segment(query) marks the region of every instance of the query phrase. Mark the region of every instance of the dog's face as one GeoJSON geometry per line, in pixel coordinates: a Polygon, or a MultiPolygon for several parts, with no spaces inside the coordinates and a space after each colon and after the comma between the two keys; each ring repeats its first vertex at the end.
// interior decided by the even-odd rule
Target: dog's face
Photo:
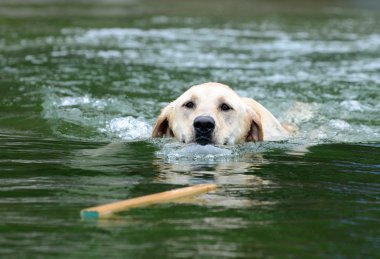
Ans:
{"type": "Polygon", "coordinates": [[[152,137],[174,137],[185,143],[190,143],[195,142],[202,145],[210,144],[219,145],[229,145],[249,141],[263,141],[263,131],[259,115],[255,112],[247,102],[249,102],[246,98],[242,98],[226,85],[215,83],[207,83],[205,84],[193,86],[174,101],[164,108],[159,117],[152,133],[152,137]]]}

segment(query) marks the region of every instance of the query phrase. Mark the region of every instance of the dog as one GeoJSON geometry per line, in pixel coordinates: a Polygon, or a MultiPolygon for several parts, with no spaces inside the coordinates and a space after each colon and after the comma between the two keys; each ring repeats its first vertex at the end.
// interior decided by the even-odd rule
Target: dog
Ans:
{"type": "Polygon", "coordinates": [[[252,142],[278,140],[286,138],[291,134],[291,130],[285,125],[282,125],[266,108],[256,101],[250,98],[241,97],[227,85],[212,82],[202,84],[193,86],[164,108],[161,112],[153,129],[152,134],[152,138],[167,137],[173,137],[184,143],[196,143],[202,145],[232,145],[247,142],[252,142]]]}

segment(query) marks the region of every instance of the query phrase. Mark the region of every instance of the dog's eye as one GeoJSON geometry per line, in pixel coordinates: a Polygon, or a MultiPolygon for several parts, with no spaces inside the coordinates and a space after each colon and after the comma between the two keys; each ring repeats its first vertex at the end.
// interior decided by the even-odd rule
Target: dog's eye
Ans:
{"type": "Polygon", "coordinates": [[[222,111],[228,111],[232,109],[230,106],[224,103],[220,106],[220,107],[222,111]]]}
{"type": "Polygon", "coordinates": [[[186,103],[185,102],[184,106],[189,109],[195,108],[193,107],[195,106],[194,102],[190,101],[186,103]]]}

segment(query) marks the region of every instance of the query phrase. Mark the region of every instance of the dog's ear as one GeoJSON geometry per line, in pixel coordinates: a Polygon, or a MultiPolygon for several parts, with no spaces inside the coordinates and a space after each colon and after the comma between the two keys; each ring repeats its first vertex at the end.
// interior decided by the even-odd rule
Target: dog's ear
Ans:
{"type": "Polygon", "coordinates": [[[255,142],[264,140],[264,135],[261,122],[257,120],[253,119],[252,120],[251,125],[247,136],[246,139],[247,142],[251,141],[255,142]]]}
{"type": "Polygon", "coordinates": [[[166,137],[174,137],[174,135],[172,131],[169,126],[169,124],[170,116],[173,110],[174,105],[171,102],[169,105],[164,108],[159,116],[152,132],[152,136],[153,138],[166,137]]]}
{"type": "Polygon", "coordinates": [[[264,140],[264,133],[260,114],[258,111],[257,106],[257,102],[252,99],[248,98],[242,98],[244,102],[248,107],[248,117],[249,121],[248,125],[250,125],[248,131],[248,133],[246,139],[247,142],[251,141],[255,142],[264,140]]]}

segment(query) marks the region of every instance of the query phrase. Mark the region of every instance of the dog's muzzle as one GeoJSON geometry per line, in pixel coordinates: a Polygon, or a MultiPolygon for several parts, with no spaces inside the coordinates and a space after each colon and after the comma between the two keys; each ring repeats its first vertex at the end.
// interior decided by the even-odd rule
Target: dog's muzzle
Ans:
{"type": "Polygon", "coordinates": [[[215,120],[210,116],[200,116],[196,117],[193,123],[194,131],[195,129],[195,140],[197,144],[204,145],[211,144],[212,142],[212,134],[215,128],[215,120]]]}

